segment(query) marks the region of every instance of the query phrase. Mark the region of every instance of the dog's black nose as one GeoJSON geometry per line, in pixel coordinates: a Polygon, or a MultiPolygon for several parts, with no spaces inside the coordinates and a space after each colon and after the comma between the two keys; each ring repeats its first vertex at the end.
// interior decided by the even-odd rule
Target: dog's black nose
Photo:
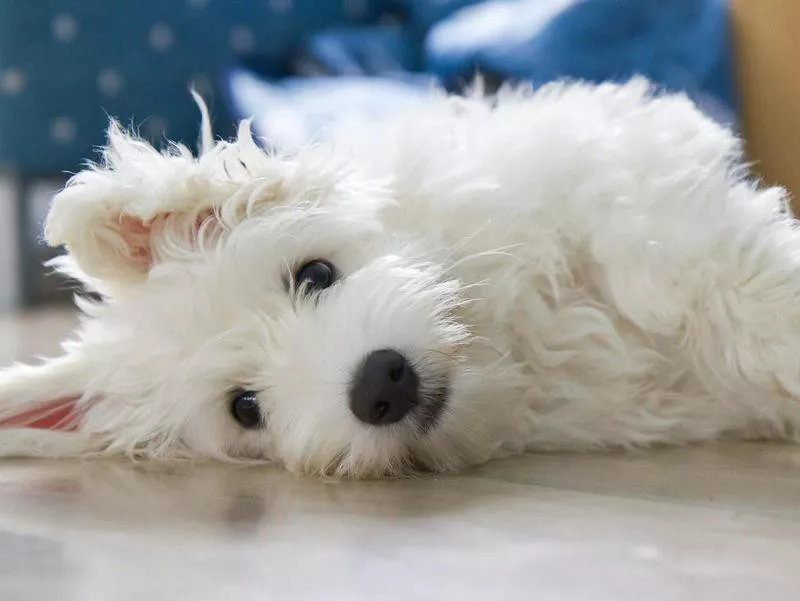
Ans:
{"type": "Polygon", "coordinates": [[[362,422],[373,425],[386,425],[398,422],[418,403],[418,378],[412,367],[403,355],[393,350],[378,350],[369,354],[357,373],[350,391],[350,410],[362,422]]]}

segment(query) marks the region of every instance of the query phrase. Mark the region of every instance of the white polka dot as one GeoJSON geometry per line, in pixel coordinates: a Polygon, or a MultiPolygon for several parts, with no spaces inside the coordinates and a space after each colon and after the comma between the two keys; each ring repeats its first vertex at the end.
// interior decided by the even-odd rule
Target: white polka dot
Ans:
{"type": "Polygon", "coordinates": [[[238,54],[245,54],[251,52],[255,46],[255,37],[251,29],[247,27],[242,26],[236,27],[231,30],[229,38],[231,49],[238,54]]]}
{"type": "Polygon", "coordinates": [[[188,7],[198,10],[204,9],[208,5],[210,0],[187,0],[188,7]]]}
{"type": "Polygon", "coordinates": [[[164,52],[174,45],[175,41],[175,36],[171,27],[163,23],[157,23],[151,27],[149,34],[149,42],[152,48],[160,52],[164,52]]]}
{"type": "Polygon", "coordinates": [[[269,8],[272,12],[279,13],[286,13],[291,11],[293,6],[293,0],[269,0],[268,4],[269,8]]]}
{"type": "Polygon", "coordinates": [[[365,16],[368,8],[366,0],[344,0],[344,9],[346,14],[351,18],[361,18],[365,16]]]}
{"type": "Polygon", "coordinates": [[[168,127],[168,123],[166,119],[157,115],[153,115],[145,120],[143,126],[145,137],[153,141],[166,137],[166,131],[168,127]]]}
{"type": "Polygon", "coordinates": [[[209,77],[203,74],[197,74],[190,79],[189,86],[197,91],[201,96],[205,97],[209,95],[213,92],[213,86],[209,77]]]}
{"type": "Polygon", "coordinates": [[[73,120],[68,117],[61,116],[54,119],[51,123],[51,135],[54,140],[61,143],[66,143],[72,141],[75,137],[77,133],[77,128],[73,120]]]}
{"type": "Polygon", "coordinates": [[[105,69],[100,71],[97,78],[97,84],[98,88],[104,95],[113,97],[118,95],[124,86],[124,79],[120,73],[113,69],[105,69]]]}
{"type": "Polygon", "coordinates": [[[14,68],[7,68],[2,74],[0,78],[0,89],[7,95],[15,95],[21,92],[25,85],[25,75],[20,69],[14,68]]]}
{"type": "Polygon", "coordinates": [[[71,15],[65,14],[55,16],[51,22],[51,31],[54,38],[63,43],[70,43],[76,38],[78,31],[78,23],[71,15]]]}

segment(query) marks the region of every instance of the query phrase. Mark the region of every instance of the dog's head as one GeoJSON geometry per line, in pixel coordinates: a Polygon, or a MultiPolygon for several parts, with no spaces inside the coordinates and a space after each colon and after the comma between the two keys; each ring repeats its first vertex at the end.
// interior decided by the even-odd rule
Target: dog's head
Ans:
{"type": "Polygon", "coordinates": [[[294,471],[346,476],[398,474],[418,465],[443,470],[486,459],[493,452],[490,413],[479,406],[493,401],[488,380],[503,376],[469,362],[474,351],[459,282],[415,245],[414,238],[385,227],[398,203],[380,183],[372,182],[332,154],[313,148],[290,159],[265,154],[252,140],[246,122],[233,143],[212,143],[206,122],[203,147],[198,157],[180,145],[161,152],[112,125],[102,163],[77,174],[55,199],[46,226],[47,241],[69,250],[57,266],[103,296],[101,302],[82,302],[86,320],[64,357],[35,368],[14,367],[0,376],[0,452],[49,455],[123,453],[148,457],[194,456],[275,459],[294,471]]]}

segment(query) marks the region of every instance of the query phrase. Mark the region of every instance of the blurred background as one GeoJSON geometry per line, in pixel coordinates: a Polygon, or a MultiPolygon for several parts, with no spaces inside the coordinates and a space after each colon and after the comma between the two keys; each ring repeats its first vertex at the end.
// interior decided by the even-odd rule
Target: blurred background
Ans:
{"type": "MultiPolygon", "coordinates": [[[[254,117],[254,130],[267,144],[289,149],[325,137],[327,128],[336,120],[379,117],[419,102],[434,84],[458,94],[480,73],[490,89],[511,82],[527,82],[536,86],[561,78],[595,81],[624,80],[638,74],[648,77],[664,89],[688,93],[708,115],[729,127],[748,130],[751,121],[741,107],[741,82],[763,91],[764,60],[742,77],[734,62],[734,47],[743,34],[750,49],[775,43],[776,21],[759,17],[766,9],[800,16],[795,0],[736,2],[725,0],[11,0],[0,0],[0,308],[25,308],[69,299],[69,287],[39,266],[56,252],[41,244],[41,227],[52,195],[102,144],[109,115],[115,117],[158,146],[170,138],[194,147],[200,118],[187,90],[192,86],[209,101],[217,135],[229,137],[238,118],[254,117]],[[760,22],[772,23],[772,33],[757,33],[760,22]]],[[[774,93],[752,96],[755,107],[763,96],[775,104],[774,93]]],[[[779,59],[796,47],[771,50],[779,59]]],[[[749,52],[740,52],[742,66],[751,64],[749,52]]],[[[792,160],[783,171],[794,172],[792,160]]]]}

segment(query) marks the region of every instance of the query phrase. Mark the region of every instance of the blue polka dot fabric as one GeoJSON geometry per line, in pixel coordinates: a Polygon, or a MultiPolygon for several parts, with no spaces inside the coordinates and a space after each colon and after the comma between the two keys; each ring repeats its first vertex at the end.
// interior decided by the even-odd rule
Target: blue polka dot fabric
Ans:
{"type": "Polygon", "coordinates": [[[48,174],[77,169],[95,146],[102,144],[108,116],[115,116],[125,124],[135,124],[144,137],[157,142],[168,137],[194,145],[199,119],[188,92],[191,85],[210,100],[220,134],[229,134],[231,123],[217,86],[225,69],[236,63],[250,64],[262,72],[280,76],[293,49],[310,33],[327,27],[372,20],[381,9],[379,0],[121,0],[0,0],[0,166],[31,175],[48,174]]]}
{"type": "Polygon", "coordinates": [[[412,103],[435,81],[456,92],[478,72],[491,82],[528,81],[537,85],[559,78],[604,81],[643,75],[667,89],[687,92],[712,117],[735,127],[737,102],[732,70],[726,0],[388,0],[0,0],[0,167],[33,176],[73,170],[102,143],[109,115],[127,125],[134,124],[144,137],[158,144],[172,138],[194,146],[199,118],[187,91],[193,85],[210,103],[218,135],[231,136],[235,118],[254,116],[257,131],[273,144],[283,140],[276,131],[297,143],[313,138],[343,114],[389,112],[406,98],[412,103]],[[290,112],[298,127],[289,128],[284,117],[290,112]]]}

